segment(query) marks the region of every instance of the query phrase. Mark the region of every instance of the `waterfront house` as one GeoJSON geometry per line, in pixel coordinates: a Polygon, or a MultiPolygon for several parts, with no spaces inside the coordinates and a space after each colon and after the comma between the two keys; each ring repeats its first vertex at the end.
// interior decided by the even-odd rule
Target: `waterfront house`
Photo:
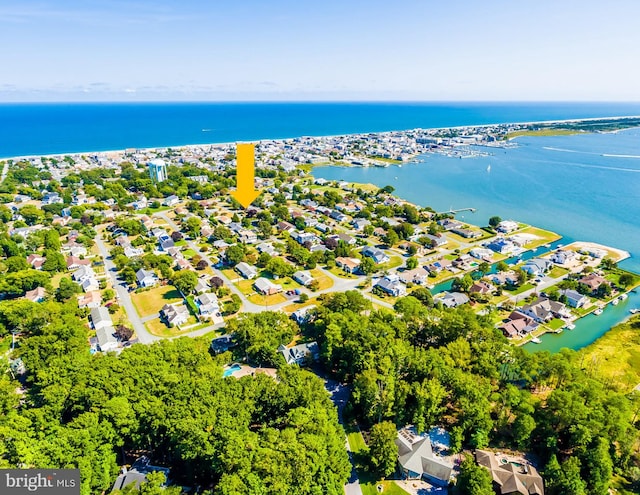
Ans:
{"type": "Polygon", "coordinates": [[[469,293],[473,294],[477,294],[488,295],[492,293],[494,289],[494,287],[488,283],[484,281],[475,281],[469,289],[469,293]]]}
{"type": "Polygon", "coordinates": [[[256,277],[258,273],[257,268],[245,262],[240,262],[235,266],[235,270],[243,277],[246,279],[252,279],[256,277]]]}
{"type": "Polygon", "coordinates": [[[582,294],[577,291],[570,289],[566,289],[564,290],[560,290],[561,295],[565,296],[568,306],[575,308],[580,308],[584,306],[589,303],[589,298],[582,294]]]}
{"type": "Polygon", "coordinates": [[[486,245],[487,248],[499,254],[508,255],[515,252],[518,248],[510,241],[506,239],[502,238],[497,238],[491,242],[486,245]]]}
{"type": "Polygon", "coordinates": [[[492,257],[494,253],[492,250],[483,248],[474,248],[469,251],[470,256],[485,261],[491,261],[492,257]]]}
{"type": "Polygon", "coordinates": [[[408,479],[423,479],[439,486],[445,486],[449,483],[453,470],[453,464],[446,459],[436,454],[433,447],[431,439],[428,435],[422,434],[418,434],[413,427],[409,426],[399,430],[395,442],[398,448],[398,463],[403,478],[408,479]]]}
{"type": "Polygon", "coordinates": [[[569,317],[570,315],[564,304],[545,297],[539,297],[535,301],[520,308],[520,312],[532,318],[539,323],[545,323],[554,318],[560,318],[569,317]]]}
{"type": "Polygon", "coordinates": [[[558,250],[552,254],[550,258],[552,262],[557,264],[562,265],[566,264],[576,259],[577,255],[576,251],[568,250],[558,250]]]}
{"type": "Polygon", "coordinates": [[[603,277],[594,273],[591,273],[583,277],[578,280],[578,283],[584,285],[589,290],[591,294],[595,294],[598,290],[601,285],[609,282],[603,277]]]}
{"type": "Polygon", "coordinates": [[[502,221],[497,225],[496,230],[499,232],[507,234],[515,231],[519,229],[519,227],[518,223],[511,220],[504,220],[506,221],[502,221]]]}

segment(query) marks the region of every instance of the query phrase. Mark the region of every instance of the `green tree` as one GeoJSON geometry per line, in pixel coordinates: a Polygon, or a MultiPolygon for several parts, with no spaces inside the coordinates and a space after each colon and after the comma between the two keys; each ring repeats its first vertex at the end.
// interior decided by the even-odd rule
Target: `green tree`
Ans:
{"type": "Polygon", "coordinates": [[[502,221],[501,217],[497,216],[492,216],[489,220],[489,226],[496,228],[502,221]]]}
{"type": "Polygon", "coordinates": [[[185,297],[191,294],[198,282],[198,276],[193,271],[189,270],[180,270],[173,275],[172,283],[185,297]]]}
{"type": "Polygon", "coordinates": [[[359,267],[362,272],[366,275],[370,275],[374,273],[376,270],[376,265],[374,261],[369,257],[366,257],[362,258],[361,263],[359,267]]]}
{"type": "Polygon", "coordinates": [[[395,442],[397,435],[395,424],[389,421],[384,421],[373,426],[370,432],[369,449],[369,453],[370,459],[373,469],[383,477],[387,477],[395,471],[398,457],[398,448],[395,442]]]}
{"type": "Polygon", "coordinates": [[[411,270],[417,268],[419,264],[418,259],[414,257],[411,257],[407,259],[406,264],[407,269],[411,270]]]}
{"type": "Polygon", "coordinates": [[[245,260],[245,252],[242,246],[238,245],[234,245],[227,248],[225,252],[225,260],[230,266],[234,266],[239,263],[245,260]]]}
{"type": "Polygon", "coordinates": [[[461,495],[494,495],[491,475],[488,470],[476,464],[472,457],[466,457],[460,467],[460,473],[457,479],[457,486],[461,495]]]}

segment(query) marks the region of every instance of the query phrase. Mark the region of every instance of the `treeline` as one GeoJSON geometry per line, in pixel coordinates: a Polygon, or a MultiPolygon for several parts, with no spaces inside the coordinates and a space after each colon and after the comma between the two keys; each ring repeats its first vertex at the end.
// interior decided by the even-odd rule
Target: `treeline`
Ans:
{"type": "MultiPolygon", "coordinates": [[[[320,343],[322,364],[337,377],[353,385],[352,414],[362,426],[375,431],[375,426],[392,420],[398,427],[413,423],[422,432],[435,425],[444,425],[451,434],[452,449],[457,452],[464,448],[512,448],[532,452],[538,459],[550,495],[606,494],[613,474],[631,477],[638,475],[638,396],[620,393],[584,372],[574,353],[569,351],[551,355],[545,352],[532,354],[511,345],[495,330],[489,317],[476,315],[470,308],[443,309],[432,306],[429,297],[421,301],[411,296],[399,300],[395,307],[398,315],[370,309],[370,303],[356,291],[327,296],[305,331],[320,343]]],[[[389,442],[390,458],[398,454],[389,442]]],[[[381,455],[378,449],[376,456],[378,463],[381,455]]]]}
{"type": "Polygon", "coordinates": [[[86,329],[81,322],[72,303],[65,305],[53,302],[40,304],[0,301],[0,325],[7,330],[21,331],[20,346],[16,351],[28,369],[23,389],[7,372],[0,375],[0,467],[78,467],[82,474],[82,495],[109,492],[117,474],[119,465],[145,452],[157,463],[171,467],[171,478],[174,483],[220,494],[262,493],[285,494],[341,494],[351,468],[344,447],[344,433],[322,381],[308,372],[294,367],[280,368],[277,381],[263,375],[238,379],[222,378],[222,365],[230,356],[212,357],[209,352],[210,339],[180,339],[147,346],[135,345],[118,355],[89,355],[86,329]]]}

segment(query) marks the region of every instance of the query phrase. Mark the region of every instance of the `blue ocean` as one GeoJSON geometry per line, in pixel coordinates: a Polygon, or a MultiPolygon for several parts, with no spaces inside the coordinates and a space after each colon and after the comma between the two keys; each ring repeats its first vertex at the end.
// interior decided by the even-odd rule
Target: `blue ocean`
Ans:
{"type": "Polygon", "coordinates": [[[0,104],[0,157],[110,150],[140,147],[158,147],[294,137],[309,135],[325,135],[481,124],[630,115],[640,115],[640,104],[612,103],[155,103],[35,104],[0,104]]]}

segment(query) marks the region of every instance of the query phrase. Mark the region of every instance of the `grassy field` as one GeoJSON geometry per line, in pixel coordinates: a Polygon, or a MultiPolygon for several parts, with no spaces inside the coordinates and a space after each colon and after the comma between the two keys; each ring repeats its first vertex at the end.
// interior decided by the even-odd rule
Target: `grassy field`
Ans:
{"type": "Polygon", "coordinates": [[[265,296],[257,293],[247,298],[249,301],[255,304],[268,306],[277,304],[287,301],[286,297],[281,293],[265,296]]]}
{"type": "Polygon", "coordinates": [[[343,271],[342,268],[336,267],[332,267],[334,268],[328,269],[329,272],[338,277],[346,279],[354,279],[358,278],[356,275],[350,274],[343,271]]]}
{"type": "Polygon", "coordinates": [[[522,285],[515,290],[511,291],[505,291],[512,295],[517,295],[535,287],[532,283],[527,283],[522,285]]]}
{"type": "Polygon", "coordinates": [[[140,316],[143,317],[159,312],[164,304],[176,302],[183,300],[180,294],[173,286],[168,285],[154,288],[148,291],[137,293],[133,293],[131,296],[133,302],[140,316]]]}
{"type": "Polygon", "coordinates": [[[584,132],[577,130],[569,129],[547,128],[534,130],[530,129],[516,131],[506,134],[505,139],[511,139],[522,136],[556,136],[573,135],[578,134],[584,132]]]}
{"type": "Polygon", "coordinates": [[[333,280],[320,269],[316,268],[317,269],[310,270],[310,273],[319,284],[318,291],[325,290],[331,288],[334,284],[333,280]]]}
{"type": "Polygon", "coordinates": [[[569,273],[568,269],[556,266],[548,273],[549,278],[550,277],[555,278],[559,278],[569,273]]]}
{"type": "Polygon", "coordinates": [[[640,383],[640,316],[635,316],[629,320],[616,326],[596,341],[579,352],[578,357],[584,369],[609,382],[621,391],[629,391],[640,383]]]}

